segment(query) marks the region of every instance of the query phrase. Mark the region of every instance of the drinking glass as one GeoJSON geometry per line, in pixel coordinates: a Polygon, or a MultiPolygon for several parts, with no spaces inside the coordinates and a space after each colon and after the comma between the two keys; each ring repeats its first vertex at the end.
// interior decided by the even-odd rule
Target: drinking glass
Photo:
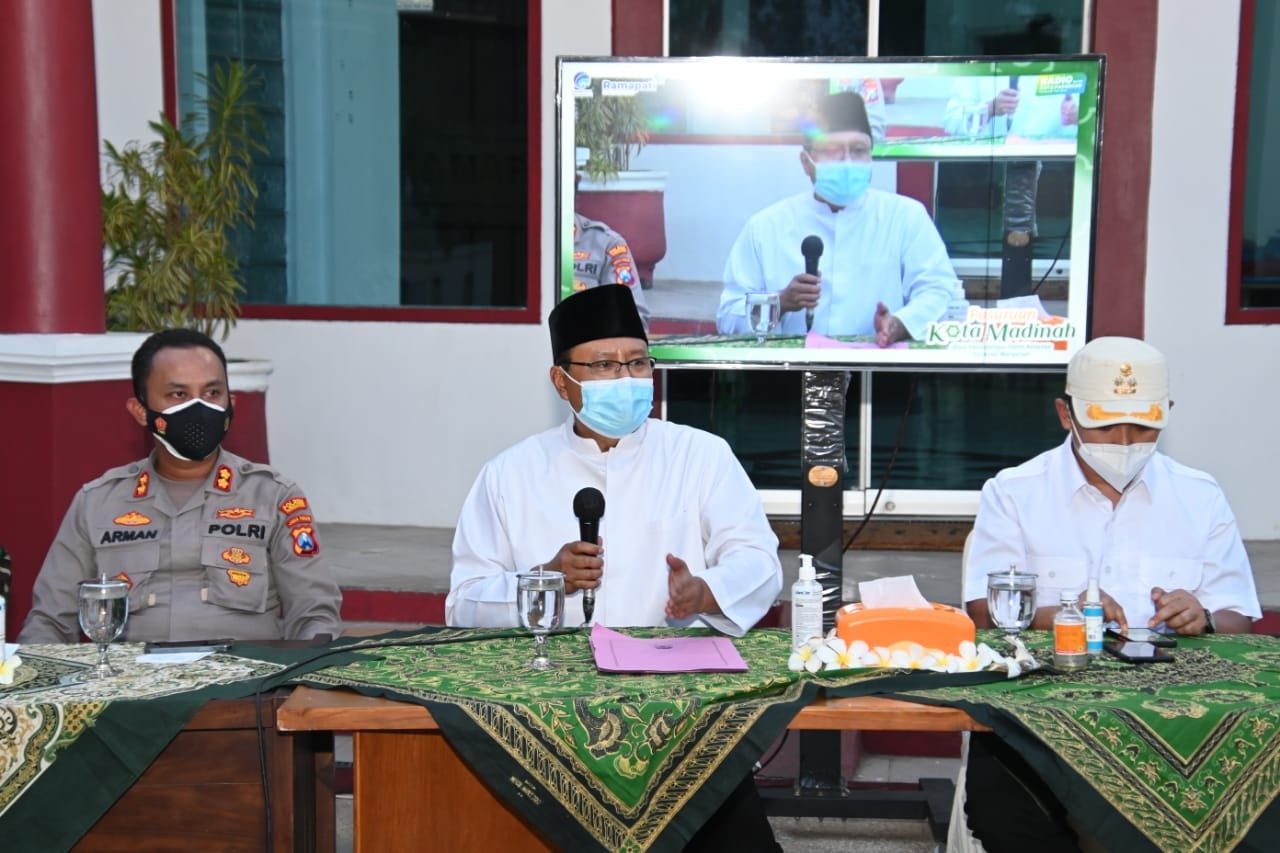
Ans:
{"type": "Polygon", "coordinates": [[[1016,641],[1021,631],[1025,630],[1033,621],[1036,609],[1036,574],[1018,572],[1015,566],[1011,566],[1008,572],[993,573],[988,575],[988,611],[993,623],[1005,632],[1006,640],[1012,644],[1016,641]]]}
{"type": "Polygon", "coordinates": [[[521,625],[533,633],[535,640],[535,656],[526,666],[543,671],[557,666],[547,655],[544,646],[548,633],[562,624],[565,598],[564,577],[562,573],[537,570],[518,573],[517,604],[521,625]]]}
{"type": "Polygon", "coordinates": [[[777,292],[751,292],[746,294],[746,302],[748,318],[750,329],[757,334],[758,343],[764,344],[768,336],[775,331],[780,319],[780,298],[777,292]]]}
{"type": "Polygon", "coordinates": [[[83,581],[79,583],[79,624],[84,633],[98,648],[98,662],[88,677],[92,679],[103,679],[119,674],[108,662],[108,650],[110,645],[122,632],[127,621],[129,584],[123,580],[101,578],[97,580],[83,581]]]}
{"type": "Polygon", "coordinates": [[[976,138],[982,135],[987,125],[989,104],[984,102],[980,104],[967,106],[964,110],[963,117],[963,125],[966,135],[971,138],[976,138]]]}

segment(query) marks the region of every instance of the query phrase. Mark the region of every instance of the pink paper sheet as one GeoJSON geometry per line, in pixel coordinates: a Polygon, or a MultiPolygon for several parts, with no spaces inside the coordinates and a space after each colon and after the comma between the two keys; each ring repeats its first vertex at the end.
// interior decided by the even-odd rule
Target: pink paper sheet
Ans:
{"type": "Polygon", "coordinates": [[[748,667],[729,637],[669,637],[649,639],[631,637],[599,625],[593,625],[590,638],[596,665],[603,672],[660,673],[733,671],[747,671],[748,667]]]}

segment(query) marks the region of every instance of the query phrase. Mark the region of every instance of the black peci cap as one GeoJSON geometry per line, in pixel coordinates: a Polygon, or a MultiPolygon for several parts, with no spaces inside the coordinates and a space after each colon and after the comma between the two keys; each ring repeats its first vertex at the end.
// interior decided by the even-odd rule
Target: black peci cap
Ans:
{"type": "Polygon", "coordinates": [[[819,100],[818,108],[817,125],[820,130],[827,133],[852,130],[859,131],[871,136],[872,132],[864,100],[860,94],[852,91],[843,91],[824,96],[819,100]]]}
{"type": "Polygon", "coordinates": [[[609,284],[586,289],[568,297],[553,309],[549,317],[550,336],[554,360],[558,360],[566,351],[584,342],[617,337],[635,338],[647,341],[646,332],[630,288],[620,284],[609,284]]]}

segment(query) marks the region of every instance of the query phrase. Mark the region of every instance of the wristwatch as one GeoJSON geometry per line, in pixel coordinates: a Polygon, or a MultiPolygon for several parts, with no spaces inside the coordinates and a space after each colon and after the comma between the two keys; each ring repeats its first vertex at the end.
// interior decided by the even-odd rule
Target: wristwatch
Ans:
{"type": "Polygon", "coordinates": [[[1204,608],[1204,614],[1206,621],[1206,625],[1203,631],[1206,634],[1212,634],[1216,633],[1216,628],[1212,611],[1208,608],[1204,608]]]}

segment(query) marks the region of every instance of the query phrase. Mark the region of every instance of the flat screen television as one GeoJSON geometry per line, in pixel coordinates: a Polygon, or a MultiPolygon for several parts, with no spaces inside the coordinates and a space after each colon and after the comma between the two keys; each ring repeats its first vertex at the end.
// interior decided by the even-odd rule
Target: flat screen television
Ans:
{"type": "Polygon", "coordinates": [[[627,282],[643,303],[653,355],[668,365],[947,368],[1062,365],[1087,341],[1103,64],[1099,56],[899,59],[677,58],[557,58],[557,299],[604,281],[627,282]],[[849,142],[829,105],[849,102],[856,92],[871,145],[870,188],[863,189],[866,149],[849,142]]]}

